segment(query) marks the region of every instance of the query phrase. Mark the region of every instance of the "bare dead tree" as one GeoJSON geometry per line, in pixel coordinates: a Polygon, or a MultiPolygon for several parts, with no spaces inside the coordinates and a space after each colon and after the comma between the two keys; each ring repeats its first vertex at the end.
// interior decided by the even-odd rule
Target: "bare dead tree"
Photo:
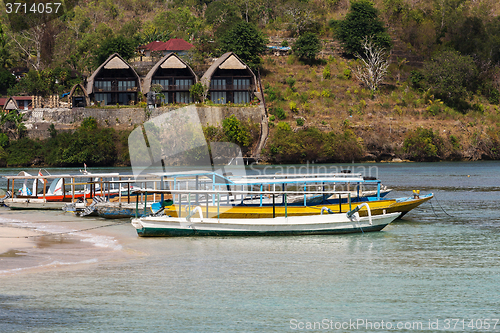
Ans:
{"type": "Polygon", "coordinates": [[[41,55],[42,43],[44,32],[44,26],[40,25],[36,25],[31,28],[20,32],[11,34],[10,36],[15,43],[26,59],[26,63],[28,67],[33,67],[33,69],[37,70],[41,69],[41,55]]]}
{"type": "Polygon", "coordinates": [[[364,57],[358,53],[354,55],[362,62],[354,66],[353,71],[356,78],[362,82],[372,91],[376,91],[379,85],[382,81],[387,73],[388,68],[390,63],[389,58],[384,49],[374,44],[373,38],[365,37],[362,44],[364,51],[364,57]]]}

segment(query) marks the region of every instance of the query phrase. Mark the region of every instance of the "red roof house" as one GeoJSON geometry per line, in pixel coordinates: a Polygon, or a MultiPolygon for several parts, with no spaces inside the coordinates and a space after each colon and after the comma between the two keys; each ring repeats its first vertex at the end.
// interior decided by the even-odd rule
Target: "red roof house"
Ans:
{"type": "Polygon", "coordinates": [[[2,106],[4,110],[27,110],[32,109],[32,96],[11,96],[4,101],[0,101],[4,104],[2,106]]]}
{"type": "Polygon", "coordinates": [[[192,44],[182,39],[171,39],[166,42],[155,41],[142,46],[138,48],[143,52],[145,56],[150,57],[152,52],[157,52],[164,56],[169,53],[173,52],[179,54],[185,53],[189,50],[194,47],[192,44]]]}

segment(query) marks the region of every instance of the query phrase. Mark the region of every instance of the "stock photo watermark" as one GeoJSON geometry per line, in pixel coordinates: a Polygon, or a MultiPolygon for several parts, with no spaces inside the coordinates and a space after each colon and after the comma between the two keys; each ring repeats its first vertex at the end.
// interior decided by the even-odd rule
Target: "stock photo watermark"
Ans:
{"type": "Polygon", "coordinates": [[[404,321],[382,320],[355,319],[343,320],[335,320],[326,318],[319,321],[311,321],[294,319],[290,319],[289,324],[290,329],[298,331],[320,330],[329,331],[347,330],[360,331],[397,330],[423,331],[428,330],[457,330],[496,331],[500,331],[500,318],[488,318],[466,319],[460,318],[431,319],[424,321],[404,321]]]}
{"type": "Polygon", "coordinates": [[[322,174],[328,175],[333,174],[359,175],[363,177],[378,178],[378,166],[349,165],[345,166],[316,164],[308,161],[306,163],[299,165],[277,165],[261,167],[254,164],[249,164],[249,169],[258,175],[265,175],[271,173],[293,175],[300,175],[306,177],[311,175],[322,174]]]}

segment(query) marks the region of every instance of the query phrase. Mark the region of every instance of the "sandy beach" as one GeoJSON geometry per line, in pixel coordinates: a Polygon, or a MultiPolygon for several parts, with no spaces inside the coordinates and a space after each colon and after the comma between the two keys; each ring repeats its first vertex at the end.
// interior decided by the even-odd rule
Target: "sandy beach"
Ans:
{"type": "Polygon", "coordinates": [[[0,243],[0,256],[4,256],[12,250],[21,250],[25,248],[33,248],[35,245],[34,238],[28,236],[37,235],[33,231],[29,230],[11,227],[1,226],[0,224],[0,236],[1,234],[0,243]]]}
{"type": "Polygon", "coordinates": [[[85,263],[101,262],[117,255],[123,254],[121,240],[138,238],[128,221],[111,221],[95,218],[83,218],[59,211],[14,211],[4,207],[0,207],[0,275],[18,272],[27,272],[34,268],[67,267],[85,263]]]}

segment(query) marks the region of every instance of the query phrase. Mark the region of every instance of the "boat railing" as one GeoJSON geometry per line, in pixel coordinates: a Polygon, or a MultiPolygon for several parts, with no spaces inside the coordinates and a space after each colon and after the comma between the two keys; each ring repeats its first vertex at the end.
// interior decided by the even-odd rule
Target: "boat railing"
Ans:
{"type": "Polygon", "coordinates": [[[353,217],[362,207],[366,207],[368,213],[369,221],[369,225],[372,225],[372,218],[370,206],[366,203],[362,203],[355,208],[346,213],[346,216],[349,218],[353,217]]]}
{"type": "MultiPolygon", "coordinates": [[[[175,210],[178,210],[178,216],[182,216],[183,206],[189,217],[192,212],[192,207],[197,207],[201,206],[199,201],[200,195],[205,195],[206,199],[205,201],[206,215],[209,216],[209,206],[213,207],[217,207],[217,218],[220,218],[221,209],[229,209],[233,206],[223,204],[230,202],[229,197],[240,195],[245,196],[253,192],[245,191],[237,191],[203,190],[154,190],[141,189],[133,191],[134,194],[144,194],[145,199],[144,204],[144,215],[146,215],[146,210],[148,194],[154,193],[165,194],[171,194],[173,198],[178,198],[174,202],[175,210]],[[211,200],[212,198],[212,205],[209,204],[211,200]]],[[[272,198],[273,218],[276,214],[276,196],[283,196],[283,200],[285,215],[287,218],[288,210],[288,203],[287,199],[289,195],[297,194],[302,195],[304,191],[269,191],[264,190],[252,193],[260,197],[260,203],[259,207],[262,207],[263,196],[272,198]]],[[[314,194],[339,195],[339,199],[343,195],[347,196],[349,208],[351,211],[351,192],[341,191],[311,191],[306,193],[314,194]]],[[[136,219],[139,215],[139,195],[136,195],[136,219]]],[[[342,200],[339,200],[339,212],[342,212],[342,200]]]]}
{"type": "Polygon", "coordinates": [[[144,187],[144,184],[152,182],[159,182],[159,178],[152,179],[139,176],[138,178],[131,175],[121,175],[118,173],[83,173],[81,174],[38,175],[23,175],[3,176],[7,181],[7,190],[12,192],[12,197],[31,199],[36,198],[47,199],[47,197],[55,194],[61,196],[63,201],[76,201],[76,196],[81,197],[83,193],[83,200],[97,196],[106,197],[116,194],[117,189],[121,196],[122,188],[121,184],[119,184],[119,189],[115,187],[116,183],[139,184],[137,187],[144,187]],[[61,183],[57,185],[57,191],[50,192],[50,181],[60,181],[61,183]],[[26,192],[18,194],[16,190],[16,185],[22,182],[22,189],[26,189],[26,192]],[[33,185],[26,183],[33,180],[33,185]],[[123,178],[129,178],[124,181],[123,178]]]}
{"type": "Polygon", "coordinates": [[[303,174],[293,173],[289,174],[283,173],[277,173],[275,174],[253,175],[238,176],[233,176],[228,178],[233,179],[233,178],[256,179],[265,179],[282,178],[286,179],[305,178],[303,177],[310,178],[340,178],[338,179],[347,178],[358,178],[362,179],[362,173],[309,173],[303,174]]]}

